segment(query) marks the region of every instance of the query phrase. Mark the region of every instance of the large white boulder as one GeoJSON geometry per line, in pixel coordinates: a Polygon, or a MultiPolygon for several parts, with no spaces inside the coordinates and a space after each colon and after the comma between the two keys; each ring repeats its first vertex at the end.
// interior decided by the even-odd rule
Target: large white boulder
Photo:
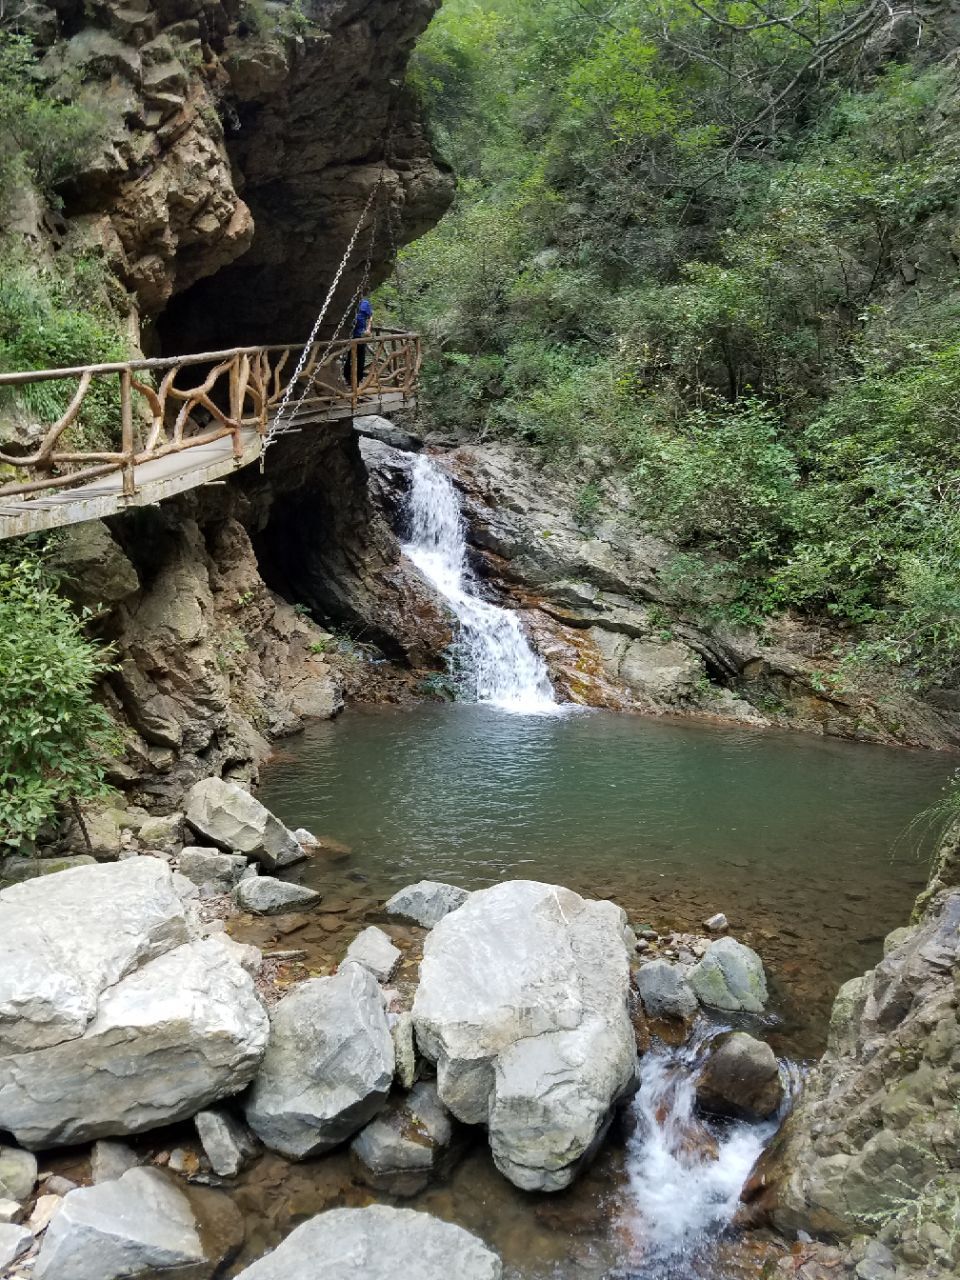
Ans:
{"type": "Polygon", "coordinates": [[[628,1010],[629,962],[624,911],[608,901],[589,901],[562,887],[527,881],[512,881],[472,894],[465,904],[439,921],[426,940],[413,1016],[420,1049],[437,1064],[439,1096],[452,1113],[467,1124],[486,1123],[495,1164],[513,1183],[527,1190],[556,1190],[568,1185],[604,1130],[615,1103],[631,1091],[636,1077],[636,1045],[628,1010]]]}
{"type": "Polygon", "coordinates": [[[0,1024],[0,1128],[13,1133],[22,1145],[33,1148],[136,1133],[188,1117],[206,1105],[243,1089],[254,1076],[265,1049],[270,1023],[246,968],[251,952],[221,935],[204,939],[195,935],[169,866],[158,859],[146,858],[68,871],[0,893],[0,936],[14,944],[0,948],[0,985],[5,1018],[0,1024]],[[26,1011],[20,1024],[12,1016],[17,1007],[26,1011]]]}
{"type": "Polygon", "coordinates": [[[77,1189],[68,1193],[46,1232],[33,1274],[35,1280],[135,1280],[164,1275],[187,1276],[194,1280],[211,1275],[225,1258],[236,1251],[244,1235],[239,1212],[226,1197],[214,1192],[193,1193],[202,1206],[216,1197],[217,1231],[204,1230],[191,1200],[169,1175],[153,1168],[134,1168],[115,1181],[77,1189]]]}
{"type": "Polygon", "coordinates": [[[501,1260],[479,1240],[463,1228],[414,1210],[375,1205],[357,1209],[335,1209],[316,1216],[294,1230],[277,1249],[241,1272],[236,1280],[318,1280],[318,1260],[322,1260],[322,1280],[397,1280],[398,1276],[419,1280],[502,1280],[501,1260]]]}
{"type": "Polygon", "coordinates": [[[270,871],[302,860],[305,853],[293,834],[268,810],[239,784],[211,776],[196,783],[188,793],[185,816],[188,824],[199,834],[228,852],[236,851],[254,859],[270,871]]]}
{"type": "Polygon", "coordinates": [[[297,986],[272,1010],[269,1046],[246,1102],[246,1120],[266,1146],[295,1160],[321,1154],[347,1140],[379,1111],[388,1097],[395,1070],[394,1047],[387,1021],[384,997],[374,977],[363,966],[345,962],[334,976],[305,981],[297,986]]]}

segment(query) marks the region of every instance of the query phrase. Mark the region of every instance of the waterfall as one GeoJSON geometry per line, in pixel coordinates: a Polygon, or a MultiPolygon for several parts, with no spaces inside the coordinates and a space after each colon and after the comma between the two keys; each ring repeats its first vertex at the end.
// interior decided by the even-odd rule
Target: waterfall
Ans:
{"type": "Polygon", "coordinates": [[[522,714],[554,714],[559,710],[544,663],[528,643],[515,614],[481,599],[467,562],[466,529],[455,487],[447,475],[428,457],[420,453],[413,462],[408,505],[410,537],[402,550],[449,605],[460,625],[455,647],[455,664],[462,691],[470,700],[522,714]]]}
{"type": "Polygon", "coordinates": [[[757,1158],[776,1130],[776,1122],[754,1123],[740,1122],[718,1127],[707,1126],[695,1113],[695,1082],[708,1043],[718,1031],[715,1027],[695,1035],[682,1049],[657,1046],[646,1053],[640,1063],[640,1088],[632,1104],[633,1132],[628,1143],[628,1194],[621,1221],[632,1247],[628,1263],[630,1280],[686,1280],[703,1274],[704,1255],[732,1220],[739,1204],[739,1194],[757,1158]]]}

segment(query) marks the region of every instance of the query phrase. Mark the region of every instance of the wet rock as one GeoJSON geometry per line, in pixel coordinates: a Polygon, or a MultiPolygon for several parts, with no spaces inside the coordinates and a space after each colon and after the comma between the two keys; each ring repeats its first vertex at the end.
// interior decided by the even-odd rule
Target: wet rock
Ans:
{"type": "Polygon", "coordinates": [[[710,944],[702,959],[690,971],[689,982],[701,1003],[709,1007],[726,1011],[762,1012],[766,1005],[768,997],[765,973],[760,957],[750,948],[732,938],[724,937],[710,944]]]}
{"type": "Polygon", "coordinates": [[[165,1274],[190,1276],[192,1280],[207,1278],[237,1247],[243,1235],[239,1213],[225,1197],[208,1191],[198,1203],[205,1206],[215,1205],[214,1215],[227,1230],[206,1231],[189,1197],[165,1174],[157,1169],[139,1168],[127,1171],[116,1181],[79,1189],[67,1196],[45,1235],[34,1272],[35,1280],[120,1280],[127,1277],[151,1277],[165,1274]]]}
{"type": "Polygon", "coordinates": [[[31,1194],[37,1182],[38,1170],[37,1160],[33,1153],[14,1147],[0,1145],[0,1197],[8,1197],[13,1200],[23,1201],[31,1194]]]}
{"type": "Polygon", "coordinates": [[[205,1153],[214,1172],[223,1177],[235,1177],[258,1150],[258,1144],[248,1129],[238,1118],[223,1110],[206,1110],[197,1114],[195,1121],[197,1132],[205,1153]]]}
{"type": "Polygon", "coordinates": [[[0,1274],[5,1274],[7,1268],[24,1255],[33,1243],[34,1237],[30,1230],[23,1226],[11,1223],[0,1223],[0,1274]]]}
{"type": "Polygon", "coordinates": [[[442,882],[423,881],[404,887],[386,902],[385,909],[389,915],[411,921],[425,928],[431,928],[449,913],[458,909],[471,896],[467,890],[442,882]]]}
{"type": "Polygon", "coordinates": [[[726,930],[729,926],[728,920],[724,913],[718,912],[703,922],[704,927],[710,932],[716,933],[720,933],[726,930]]]}
{"type": "Polygon", "coordinates": [[[241,880],[235,891],[236,901],[241,908],[254,914],[269,915],[281,913],[293,907],[302,907],[319,901],[321,897],[319,893],[304,886],[287,882],[269,876],[259,876],[241,880]]]}
{"type": "Polygon", "coordinates": [[[395,449],[405,452],[415,452],[423,448],[422,438],[400,428],[389,420],[379,415],[354,417],[353,426],[358,435],[377,440],[395,449]]]}
{"type": "Polygon", "coordinates": [[[195,784],[187,794],[185,817],[189,825],[202,836],[227,851],[239,851],[271,870],[302,860],[305,854],[292,833],[245,789],[236,783],[217,778],[206,778],[195,784]]]}
{"type": "Polygon", "coordinates": [[[770,1046],[743,1032],[733,1032],[715,1041],[708,1059],[697,1080],[696,1087],[697,1102],[701,1109],[712,1114],[750,1120],[764,1120],[775,1114],[783,1101],[784,1093],[776,1057],[770,1046]]]}
{"type": "Polygon", "coordinates": [[[657,959],[644,964],[637,971],[634,981],[645,1011],[649,1017],[681,1020],[685,1021],[693,1016],[698,1007],[697,998],[687,978],[688,971],[681,966],[662,959],[657,959]]]}
{"type": "Polygon", "coordinates": [[[294,1230],[277,1249],[241,1272],[236,1280],[315,1280],[318,1258],[324,1258],[324,1280],[396,1280],[404,1275],[422,1280],[501,1280],[503,1272],[499,1258],[474,1236],[462,1228],[425,1213],[379,1205],[358,1209],[335,1209],[316,1216],[294,1230]]]}
{"type": "Polygon", "coordinates": [[[246,1118],[254,1132],[269,1148],[296,1160],[320,1154],[347,1140],[378,1112],[388,1097],[394,1074],[394,1053],[381,990],[368,970],[352,963],[343,965],[335,976],[308,980],[296,987],[272,1010],[269,1046],[245,1105],[246,1118]]]}
{"type": "Polygon", "coordinates": [[[320,843],[317,837],[307,829],[303,828],[296,828],[292,834],[304,851],[311,852],[318,848],[320,843]]]}
{"type": "Polygon", "coordinates": [[[94,1143],[91,1153],[91,1179],[93,1184],[117,1180],[126,1172],[139,1164],[139,1159],[135,1151],[125,1143],[106,1140],[99,1140],[94,1143]]]}
{"type": "Polygon", "coordinates": [[[370,971],[379,982],[387,982],[401,960],[401,952],[391,941],[387,934],[375,926],[368,926],[351,943],[346,952],[345,961],[359,964],[370,971]]]}
{"type": "Polygon", "coordinates": [[[227,854],[214,849],[189,845],[181,851],[178,861],[179,872],[199,887],[205,887],[213,894],[228,894],[237,884],[248,867],[247,859],[241,855],[227,854]]]}
{"type": "Polygon", "coordinates": [[[412,1196],[423,1190],[435,1174],[449,1164],[445,1159],[454,1136],[451,1116],[440,1101],[434,1082],[419,1083],[404,1097],[388,1105],[351,1143],[351,1154],[354,1165],[362,1181],[374,1189],[394,1196],[412,1196]]]}
{"type": "Polygon", "coordinates": [[[530,1190],[556,1190],[568,1185],[602,1132],[614,1105],[633,1088],[637,1052],[628,1010],[629,968],[624,912],[609,901],[587,901],[563,887],[513,880],[473,894],[461,908],[440,920],[426,940],[413,1014],[420,1051],[437,1064],[439,1096],[456,1117],[470,1124],[486,1123],[496,1166],[519,1187],[530,1190]]]}
{"type": "Polygon", "coordinates": [[[196,939],[169,867],[159,859],[141,858],[115,864],[72,870],[39,882],[28,882],[0,893],[0,930],[6,944],[0,956],[0,1124],[26,1146],[35,1147],[138,1132],[191,1115],[205,1105],[243,1089],[255,1073],[266,1044],[269,1020],[243,965],[251,963],[249,953],[223,936],[196,939]]]}

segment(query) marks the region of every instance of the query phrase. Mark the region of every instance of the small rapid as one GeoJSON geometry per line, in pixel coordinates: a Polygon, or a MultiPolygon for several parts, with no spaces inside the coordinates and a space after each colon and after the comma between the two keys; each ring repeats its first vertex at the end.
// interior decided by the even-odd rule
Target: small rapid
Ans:
{"type": "Polygon", "coordinates": [[[640,1060],[640,1087],[631,1106],[635,1127],[628,1141],[627,1186],[621,1218],[622,1235],[628,1241],[625,1276],[633,1280],[680,1280],[719,1275],[708,1257],[712,1247],[733,1220],[744,1183],[761,1152],[776,1131],[777,1121],[758,1123],[737,1122],[721,1126],[708,1125],[697,1115],[695,1103],[696,1078],[710,1040],[718,1033],[715,1026],[708,1031],[700,1029],[683,1048],[652,1047],[640,1060]]]}
{"type": "Polygon", "coordinates": [[[519,714],[556,714],[562,710],[554,695],[545,664],[529,644],[515,614],[483,600],[468,566],[465,527],[456,490],[448,476],[428,457],[420,453],[413,462],[408,505],[410,536],[402,550],[449,605],[460,625],[453,656],[454,673],[464,698],[519,714]]]}

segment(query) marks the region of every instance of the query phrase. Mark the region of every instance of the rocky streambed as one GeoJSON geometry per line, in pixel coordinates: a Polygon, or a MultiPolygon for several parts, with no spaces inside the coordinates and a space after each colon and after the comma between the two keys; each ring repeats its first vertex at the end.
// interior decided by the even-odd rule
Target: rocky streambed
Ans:
{"type": "MultiPolygon", "coordinates": [[[[772,1011],[762,959],[712,920],[713,934],[662,936],[629,920],[620,906],[539,881],[512,880],[473,892],[433,881],[405,887],[387,902],[348,905],[356,934],[331,962],[296,941],[305,924],[335,914],[323,894],[285,879],[284,868],[337,855],[305,831],[290,831],[238,784],[210,778],[194,786],[153,850],[132,850],[120,861],[71,867],[0,891],[0,1132],[0,1274],[53,1280],[235,1275],[251,1280],[313,1276],[320,1255],[330,1276],[644,1276],[751,1273],[761,1265],[795,1267],[787,1240],[822,1228],[823,1185],[844,1181],[839,1156],[863,1193],[842,1212],[835,1198],[828,1230],[848,1238],[865,1225],[856,1215],[878,1160],[848,1120],[890,1077],[870,1066],[870,1035],[897,1008],[917,1063],[956,1070],[948,1029],[955,1026],[956,904],[947,858],[926,922],[892,943],[881,969],[839,999],[830,1038],[838,1079],[816,1076],[797,1116],[816,1115],[809,1128],[794,1119],[747,1185],[751,1205],[738,1209],[741,1184],[788,1108],[796,1077],[764,1040],[772,1011]],[[752,1233],[735,1246],[720,1239],[730,1227],[773,1222],[789,1234],[752,1233]],[[284,924],[290,944],[265,953],[245,940],[284,924]]],[[[883,1240],[845,1252],[805,1244],[808,1278],[857,1269],[858,1280],[910,1266],[888,1229],[883,1240]]],[[[926,1235],[912,1240],[932,1276],[952,1246],[925,1224],[926,1235]]],[[[947,1099],[943,1083],[898,1112],[910,1128],[897,1151],[911,1147],[922,1101],[947,1099]]],[[[915,1198],[927,1194],[930,1168],[911,1169],[900,1155],[915,1198]]]]}

